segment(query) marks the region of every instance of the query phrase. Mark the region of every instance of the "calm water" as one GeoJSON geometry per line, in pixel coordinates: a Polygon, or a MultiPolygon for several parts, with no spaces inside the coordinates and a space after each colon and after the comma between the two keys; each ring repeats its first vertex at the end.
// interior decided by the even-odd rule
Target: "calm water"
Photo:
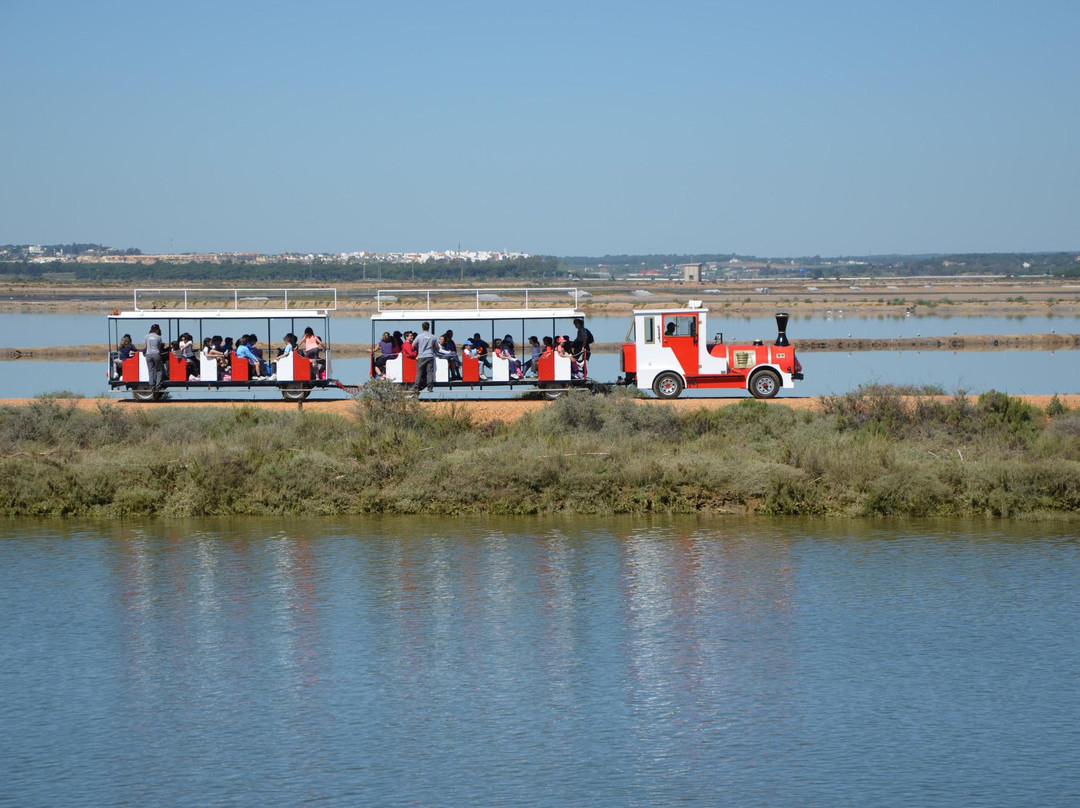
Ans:
{"type": "Polygon", "coordinates": [[[130,525],[9,522],[0,527],[0,771],[3,801],[16,805],[170,804],[589,805],[1075,805],[1080,797],[1080,539],[1057,529],[918,522],[891,528],[871,523],[787,521],[491,521],[455,526],[414,519],[290,523],[250,521],[130,525]]]}

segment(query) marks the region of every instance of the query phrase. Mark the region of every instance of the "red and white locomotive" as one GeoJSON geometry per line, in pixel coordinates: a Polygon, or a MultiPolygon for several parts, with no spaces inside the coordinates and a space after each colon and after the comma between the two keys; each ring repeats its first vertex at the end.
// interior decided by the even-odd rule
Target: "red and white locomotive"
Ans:
{"type": "Polygon", "coordinates": [[[686,389],[746,388],[755,398],[773,398],[782,388],[794,388],[794,381],[803,379],[802,368],[786,335],[788,316],[785,312],[776,314],[778,337],[772,345],[756,339],[752,344],[725,344],[721,333],[716,334],[713,342],[706,341],[708,309],[701,308],[701,302],[691,300],[688,308],[673,308],[638,310],[621,353],[624,382],[652,392],[660,398],[676,398],[686,389]]]}

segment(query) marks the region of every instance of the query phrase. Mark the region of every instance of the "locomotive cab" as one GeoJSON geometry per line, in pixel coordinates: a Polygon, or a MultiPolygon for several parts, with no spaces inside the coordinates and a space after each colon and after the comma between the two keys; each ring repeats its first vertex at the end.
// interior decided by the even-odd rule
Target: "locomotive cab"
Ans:
{"type": "Polygon", "coordinates": [[[773,398],[781,388],[793,388],[795,381],[802,378],[802,370],[786,334],[788,314],[777,314],[778,337],[773,344],[767,345],[758,339],[751,344],[724,343],[722,333],[717,333],[714,342],[706,342],[708,310],[700,306],[700,301],[690,301],[688,308],[640,310],[634,313],[634,321],[620,354],[625,383],[638,385],[639,389],[650,390],[659,398],[676,398],[686,389],[742,388],[758,398],[773,398]]]}

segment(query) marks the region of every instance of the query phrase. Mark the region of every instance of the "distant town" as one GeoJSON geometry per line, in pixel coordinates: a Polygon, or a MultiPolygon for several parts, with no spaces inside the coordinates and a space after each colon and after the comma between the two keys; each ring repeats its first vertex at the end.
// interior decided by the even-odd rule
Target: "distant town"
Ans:
{"type": "Polygon", "coordinates": [[[566,280],[657,282],[673,281],[690,282],[779,278],[806,279],[954,275],[1080,277],[1080,254],[1068,252],[936,254],[912,255],[765,257],[735,254],[544,256],[516,250],[458,249],[422,251],[380,252],[363,250],[328,253],[286,253],[230,252],[147,254],[136,248],[118,248],[94,244],[75,243],[54,245],[0,245],[0,276],[51,281],[212,280],[303,280],[323,282],[381,280],[421,281],[566,280]]]}
{"type": "Polygon", "coordinates": [[[307,264],[314,263],[355,264],[371,263],[406,264],[413,263],[422,264],[435,261],[498,261],[532,257],[527,253],[514,251],[480,250],[457,250],[378,253],[370,251],[358,251],[335,253],[290,253],[268,254],[249,252],[146,254],[136,248],[120,249],[94,244],[72,244],[68,245],[6,245],[0,248],[0,261],[42,264],[61,262],[131,264],[177,264],[200,263],[206,264],[243,263],[266,264],[297,263],[307,264]]]}

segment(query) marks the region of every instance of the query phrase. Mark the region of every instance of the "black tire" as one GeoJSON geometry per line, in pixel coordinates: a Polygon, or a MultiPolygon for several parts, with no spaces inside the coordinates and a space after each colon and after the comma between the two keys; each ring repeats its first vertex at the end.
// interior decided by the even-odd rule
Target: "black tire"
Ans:
{"type": "Polygon", "coordinates": [[[652,387],[654,394],[661,399],[673,399],[679,397],[683,391],[685,386],[683,379],[679,374],[669,371],[665,371],[655,377],[652,387]]]}
{"type": "Polygon", "coordinates": [[[750,392],[755,398],[762,399],[770,399],[775,397],[781,388],[781,378],[775,371],[766,369],[755,372],[751,377],[748,388],[750,392]]]}
{"type": "Polygon", "coordinates": [[[160,393],[156,391],[148,384],[143,384],[132,389],[132,395],[134,400],[138,402],[147,403],[156,400],[160,397],[160,393]]]}
{"type": "Polygon", "coordinates": [[[544,389],[542,392],[545,399],[550,400],[555,400],[565,395],[567,391],[565,388],[559,388],[557,389],[544,389]]]}
{"type": "Polygon", "coordinates": [[[281,389],[281,393],[284,400],[288,402],[301,402],[307,399],[310,394],[311,390],[298,384],[281,389]]]}

